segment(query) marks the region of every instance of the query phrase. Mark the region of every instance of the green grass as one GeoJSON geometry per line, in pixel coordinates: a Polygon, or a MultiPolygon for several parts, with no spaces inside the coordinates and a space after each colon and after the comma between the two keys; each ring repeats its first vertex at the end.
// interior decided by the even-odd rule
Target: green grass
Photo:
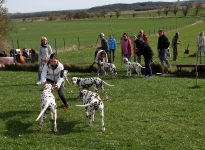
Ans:
{"type": "MultiPolygon", "coordinates": [[[[1,78],[0,85],[2,91],[0,99],[1,103],[0,107],[1,111],[0,115],[1,121],[0,125],[1,145],[2,149],[68,149],[72,150],[109,149],[177,149],[204,149],[204,138],[205,134],[204,127],[204,94],[205,82],[204,78],[199,78],[199,88],[195,88],[195,78],[181,78],[173,76],[155,76],[151,79],[147,79],[143,77],[138,77],[136,74],[131,77],[126,77],[125,72],[118,74],[116,78],[108,77],[100,77],[110,84],[114,84],[114,87],[105,86],[109,97],[109,101],[105,101],[105,96],[99,89],[99,93],[105,105],[105,124],[106,130],[104,134],[101,130],[100,117],[97,111],[95,115],[95,121],[90,128],[88,125],[88,120],[85,116],[83,108],[75,107],[76,104],[82,104],[82,100],[75,98],[78,94],[78,89],[76,85],[66,85],[64,92],[71,106],[69,110],[69,114],[65,114],[62,108],[58,108],[58,114],[57,123],[59,132],[56,134],[50,131],[54,129],[48,115],[42,131],[38,131],[39,121],[35,122],[40,110],[39,102],[41,86],[35,86],[37,73],[29,72],[23,72],[1,71],[0,74],[1,78]]],[[[71,72],[69,78],[74,76],[89,77],[95,75],[87,73],[79,73],[71,72]]],[[[55,92],[56,101],[58,106],[61,106],[55,92]]]]}

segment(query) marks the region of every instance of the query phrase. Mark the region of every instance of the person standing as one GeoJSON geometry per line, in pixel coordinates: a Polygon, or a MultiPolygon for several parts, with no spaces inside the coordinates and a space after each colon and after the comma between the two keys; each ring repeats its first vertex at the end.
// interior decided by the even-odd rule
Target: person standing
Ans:
{"type": "Polygon", "coordinates": [[[123,33],[123,40],[121,42],[122,56],[125,57],[130,61],[131,60],[132,52],[132,42],[127,33],[123,33]]]}
{"type": "Polygon", "coordinates": [[[46,37],[42,37],[41,40],[41,44],[39,50],[39,55],[40,59],[38,69],[38,82],[36,83],[37,85],[41,84],[41,73],[44,66],[48,61],[51,54],[53,53],[52,50],[51,46],[49,45],[46,37]]]}
{"type": "MultiPolygon", "coordinates": [[[[143,42],[147,42],[148,44],[148,37],[145,35],[143,30],[141,28],[139,31],[139,36],[138,34],[137,39],[139,39],[143,41],[143,42]]],[[[140,55],[138,56],[137,57],[138,63],[141,63],[141,55],[140,55]]]]}
{"type": "Polygon", "coordinates": [[[168,69],[172,66],[171,65],[169,61],[166,56],[166,54],[167,56],[166,51],[169,47],[170,43],[168,39],[163,30],[160,29],[158,32],[159,36],[158,41],[158,47],[157,45],[158,53],[160,55],[158,55],[162,65],[164,68],[164,61],[167,65],[168,69]]]}
{"type": "Polygon", "coordinates": [[[173,61],[176,61],[177,60],[178,52],[178,44],[182,43],[178,40],[179,34],[179,32],[177,32],[173,38],[172,41],[173,57],[173,61]]]}
{"type": "Polygon", "coordinates": [[[201,31],[198,37],[197,38],[197,44],[198,50],[200,54],[200,58],[202,55],[202,51],[204,51],[204,56],[205,54],[205,40],[204,31],[201,31]]]}
{"type": "Polygon", "coordinates": [[[144,41],[140,39],[136,39],[135,41],[136,53],[137,56],[143,55],[144,56],[145,66],[145,70],[146,74],[145,77],[148,78],[152,78],[152,69],[150,64],[152,61],[153,55],[154,55],[153,51],[147,42],[144,42],[144,41]]]}
{"type": "Polygon", "coordinates": [[[104,33],[100,33],[100,36],[99,34],[101,41],[101,47],[99,47],[100,49],[105,51],[107,54],[108,58],[108,62],[111,63],[110,54],[110,52],[108,42],[105,37],[105,34],[104,33]]]}
{"type": "Polygon", "coordinates": [[[60,98],[64,104],[66,108],[68,108],[70,107],[62,91],[64,78],[64,66],[60,63],[56,54],[54,53],[52,54],[51,54],[48,62],[44,65],[41,75],[41,83],[44,84],[47,82],[54,84],[55,84],[55,88],[57,91],[60,98]]]}
{"type": "Polygon", "coordinates": [[[117,46],[116,45],[116,41],[112,34],[111,33],[110,38],[108,41],[110,53],[110,58],[111,60],[113,55],[113,59],[112,62],[114,62],[115,56],[115,51],[117,46]]]}

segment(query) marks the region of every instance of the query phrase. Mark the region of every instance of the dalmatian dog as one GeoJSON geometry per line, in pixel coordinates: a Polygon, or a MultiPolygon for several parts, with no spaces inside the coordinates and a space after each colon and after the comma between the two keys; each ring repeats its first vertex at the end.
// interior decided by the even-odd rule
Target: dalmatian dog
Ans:
{"type": "Polygon", "coordinates": [[[86,90],[81,90],[79,96],[80,94],[80,98],[84,99],[83,100],[84,105],[77,105],[75,106],[84,107],[86,112],[86,116],[89,120],[89,126],[91,126],[91,123],[94,122],[94,115],[95,111],[97,111],[98,110],[100,114],[101,118],[101,124],[103,133],[105,131],[104,118],[104,105],[99,95],[98,94],[98,93],[93,92],[86,90]]]}
{"type": "Polygon", "coordinates": [[[70,84],[68,80],[68,76],[69,74],[68,70],[64,70],[63,80],[64,78],[63,85],[64,89],[65,88],[64,84],[65,86],[65,82],[66,80],[68,84],[70,84]]]}
{"type": "Polygon", "coordinates": [[[116,66],[114,64],[110,63],[103,63],[102,69],[103,69],[105,77],[106,76],[108,76],[108,72],[112,73],[112,76],[116,76],[117,72],[116,71],[116,66]]]}
{"type": "Polygon", "coordinates": [[[140,65],[140,64],[136,62],[132,62],[128,61],[128,60],[125,56],[123,60],[126,65],[126,67],[127,71],[126,76],[128,76],[128,73],[131,77],[131,72],[133,69],[137,72],[138,76],[142,74],[141,71],[142,68],[146,68],[140,65]]]}
{"type": "Polygon", "coordinates": [[[57,132],[57,122],[56,124],[57,116],[57,109],[56,111],[57,106],[55,100],[55,98],[52,92],[53,88],[52,84],[46,83],[45,82],[43,89],[40,100],[41,111],[38,117],[37,116],[36,122],[41,116],[41,120],[39,130],[41,130],[44,122],[46,118],[46,113],[49,109],[51,112],[51,119],[54,120],[54,132],[57,132]]]}
{"type": "Polygon", "coordinates": [[[73,77],[72,79],[72,83],[75,84],[77,84],[79,88],[79,91],[82,91],[84,87],[85,88],[88,90],[89,90],[89,89],[93,84],[94,88],[94,91],[97,92],[98,92],[98,88],[102,88],[101,89],[106,96],[107,101],[108,100],[108,96],[107,93],[104,88],[103,84],[105,84],[109,86],[113,86],[115,85],[111,85],[102,80],[101,78],[97,77],[83,78],[77,77],[73,77]]]}

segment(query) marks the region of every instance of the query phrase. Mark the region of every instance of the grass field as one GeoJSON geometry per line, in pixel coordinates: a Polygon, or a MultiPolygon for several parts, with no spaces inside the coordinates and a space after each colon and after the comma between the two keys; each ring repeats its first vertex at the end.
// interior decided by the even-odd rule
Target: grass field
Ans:
{"type": "MultiPolygon", "coordinates": [[[[126,149],[124,150],[134,149],[205,149],[204,142],[205,131],[203,130],[205,117],[204,112],[204,94],[205,82],[204,78],[199,78],[199,88],[195,88],[195,78],[181,78],[173,76],[155,76],[151,79],[148,79],[134,75],[131,77],[127,77],[122,73],[115,78],[107,77],[101,77],[107,82],[116,86],[110,87],[105,85],[105,89],[108,91],[109,101],[105,101],[105,96],[100,90],[99,93],[104,102],[105,108],[105,124],[106,130],[104,134],[101,130],[99,112],[96,112],[95,121],[90,128],[88,125],[88,120],[85,116],[83,108],[75,107],[76,104],[82,104],[82,100],[75,98],[78,94],[78,89],[76,85],[65,86],[64,93],[71,106],[69,110],[69,114],[65,114],[62,108],[58,108],[58,114],[57,123],[59,132],[56,134],[52,133],[53,127],[48,115],[42,131],[38,131],[39,121],[35,122],[40,110],[39,103],[41,86],[35,86],[37,73],[29,72],[23,72],[1,71],[0,74],[1,79],[0,84],[2,91],[0,99],[1,103],[0,107],[1,111],[0,115],[1,121],[0,125],[1,131],[1,149],[58,149],[81,150],[98,149],[126,149]]],[[[72,72],[69,77],[75,76],[88,77],[93,75],[86,73],[83,74],[72,72]]],[[[56,101],[59,107],[61,105],[55,92],[56,101]]]]}

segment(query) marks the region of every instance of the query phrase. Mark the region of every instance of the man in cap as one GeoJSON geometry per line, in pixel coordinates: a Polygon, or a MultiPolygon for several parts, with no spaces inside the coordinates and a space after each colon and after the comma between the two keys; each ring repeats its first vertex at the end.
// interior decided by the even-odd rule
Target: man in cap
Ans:
{"type": "Polygon", "coordinates": [[[108,42],[105,38],[105,37],[104,33],[100,33],[100,36],[99,34],[101,41],[101,47],[99,47],[99,49],[104,50],[105,50],[106,54],[107,52],[108,59],[108,63],[111,63],[110,56],[110,52],[108,42]]]}
{"type": "Polygon", "coordinates": [[[167,53],[166,55],[166,51],[169,47],[170,43],[167,37],[164,33],[164,31],[160,29],[158,32],[159,36],[158,41],[158,48],[157,46],[160,61],[161,61],[162,66],[164,66],[164,61],[167,65],[169,69],[171,66],[171,65],[167,58],[166,57],[167,53]]]}

